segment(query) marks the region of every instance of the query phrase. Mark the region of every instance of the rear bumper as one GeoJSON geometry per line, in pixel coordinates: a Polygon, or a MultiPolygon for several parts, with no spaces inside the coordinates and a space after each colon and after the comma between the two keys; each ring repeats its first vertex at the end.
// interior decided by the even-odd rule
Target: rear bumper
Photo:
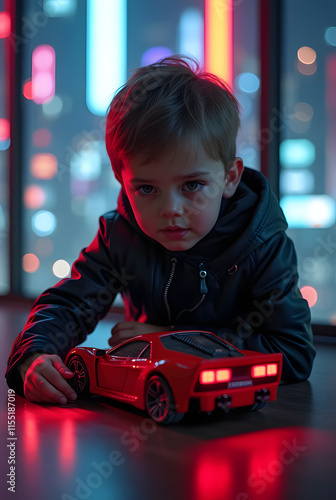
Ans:
{"type": "Polygon", "coordinates": [[[220,397],[223,401],[227,401],[227,407],[234,408],[253,405],[256,402],[262,400],[276,400],[278,383],[275,382],[271,384],[259,385],[223,390],[213,391],[205,393],[195,392],[191,394],[191,398],[199,399],[200,405],[200,410],[206,412],[211,412],[215,410],[218,399],[220,397]],[[267,393],[263,391],[267,389],[267,393]]]}

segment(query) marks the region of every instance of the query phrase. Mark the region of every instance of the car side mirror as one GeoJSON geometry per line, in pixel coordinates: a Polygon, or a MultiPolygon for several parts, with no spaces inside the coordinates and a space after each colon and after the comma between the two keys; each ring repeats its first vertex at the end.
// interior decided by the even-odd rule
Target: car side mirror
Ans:
{"type": "Polygon", "coordinates": [[[95,352],[96,357],[100,357],[105,356],[106,352],[106,350],[102,349],[97,349],[95,352]]]}

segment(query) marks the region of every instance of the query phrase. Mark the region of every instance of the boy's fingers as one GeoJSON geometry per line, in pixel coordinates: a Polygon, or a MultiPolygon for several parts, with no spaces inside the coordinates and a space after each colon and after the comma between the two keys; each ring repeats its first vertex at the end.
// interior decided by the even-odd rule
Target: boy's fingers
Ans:
{"type": "Polygon", "coordinates": [[[70,394],[74,394],[74,400],[76,397],[75,393],[67,383],[62,379],[64,383],[69,387],[66,388],[60,384],[56,387],[54,383],[50,383],[47,379],[38,376],[34,382],[35,390],[34,392],[40,394],[43,399],[53,403],[57,402],[58,403],[65,404],[68,399],[72,399],[70,394]]]}
{"type": "Polygon", "coordinates": [[[74,400],[78,397],[75,392],[52,364],[50,363],[49,365],[45,366],[41,372],[37,371],[33,372],[28,376],[27,383],[27,389],[32,391],[35,394],[41,394],[43,398],[49,398],[53,402],[66,403],[67,399],[74,400]]]}
{"type": "Polygon", "coordinates": [[[65,378],[69,378],[74,376],[74,374],[63,362],[60,358],[55,361],[53,361],[53,365],[58,372],[65,378]]]}
{"type": "MultiPolygon", "coordinates": [[[[49,383],[48,387],[49,389],[49,385],[57,389],[62,393],[60,397],[64,395],[68,398],[72,400],[76,399],[77,397],[76,393],[57,370],[53,367],[46,373],[44,373],[44,378],[46,378],[49,383]]],[[[55,393],[53,390],[53,396],[55,393]]]]}
{"type": "Polygon", "coordinates": [[[53,385],[49,381],[42,377],[36,377],[34,384],[35,388],[41,396],[46,401],[62,403],[67,403],[67,397],[64,391],[60,391],[53,385]]]}

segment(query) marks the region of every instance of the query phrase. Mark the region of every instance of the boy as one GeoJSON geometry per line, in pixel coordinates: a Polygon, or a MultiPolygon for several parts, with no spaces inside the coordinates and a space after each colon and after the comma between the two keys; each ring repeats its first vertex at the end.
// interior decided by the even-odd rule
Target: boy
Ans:
{"type": "Polygon", "coordinates": [[[244,167],[241,159],[236,157],[235,144],[239,124],[238,103],[223,82],[214,76],[192,67],[186,58],[171,57],[137,71],[113,99],[107,116],[106,145],[114,173],[121,185],[117,210],[100,217],[100,228],[94,240],[73,265],[71,276],[44,292],[35,302],[24,329],[13,345],[6,374],[8,385],[31,400],[63,403],[77,396],[66,381],[73,375],[63,364],[67,352],[83,341],[109,309],[117,293],[122,292],[125,305],[125,321],[117,324],[112,331],[111,345],[122,339],[148,332],[187,329],[199,329],[211,331],[241,348],[264,352],[282,352],[284,357],[282,381],[286,383],[306,380],[310,374],[315,353],[312,341],[309,307],[298,290],[296,255],[292,242],[285,234],[287,224],[267,181],[262,174],[244,167]]]}

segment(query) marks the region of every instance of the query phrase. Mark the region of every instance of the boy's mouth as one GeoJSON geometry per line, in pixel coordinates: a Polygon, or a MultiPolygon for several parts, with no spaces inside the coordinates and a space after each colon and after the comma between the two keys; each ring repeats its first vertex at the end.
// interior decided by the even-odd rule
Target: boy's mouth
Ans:
{"type": "Polygon", "coordinates": [[[188,233],[189,229],[187,228],[183,228],[179,226],[167,226],[161,230],[169,239],[181,239],[188,233]]]}

